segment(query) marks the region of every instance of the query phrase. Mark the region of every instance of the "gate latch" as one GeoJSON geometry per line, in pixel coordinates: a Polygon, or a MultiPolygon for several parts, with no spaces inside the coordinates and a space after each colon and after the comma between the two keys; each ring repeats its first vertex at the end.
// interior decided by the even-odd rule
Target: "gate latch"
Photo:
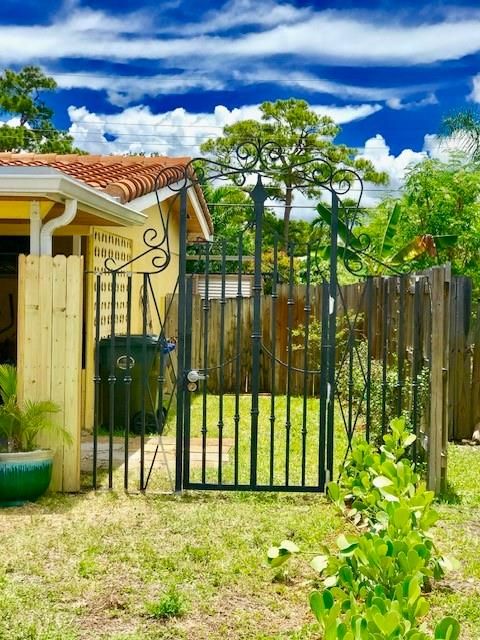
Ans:
{"type": "Polygon", "coordinates": [[[187,374],[187,378],[188,382],[195,383],[196,383],[201,380],[205,380],[208,377],[207,374],[201,373],[197,370],[190,370],[187,374]]]}
{"type": "Polygon", "coordinates": [[[187,387],[188,391],[193,392],[198,389],[198,382],[201,380],[206,380],[208,374],[201,373],[197,370],[191,370],[186,374],[187,382],[187,387]]]}

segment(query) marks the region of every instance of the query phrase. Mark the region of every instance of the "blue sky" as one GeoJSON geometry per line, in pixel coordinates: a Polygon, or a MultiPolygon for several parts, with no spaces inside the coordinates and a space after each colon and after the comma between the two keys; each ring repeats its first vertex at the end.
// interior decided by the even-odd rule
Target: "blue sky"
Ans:
{"type": "Polygon", "coordinates": [[[392,175],[392,188],[399,187],[407,164],[420,160],[426,152],[444,158],[447,150],[439,147],[437,137],[442,117],[458,109],[475,108],[480,101],[480,5],[475,2],[416,2],[388,0],[317,2],[293,0],[154,0],[134,1],[30,0],[3,0],[0,16],[0,65],[17,69],[26,64],[37,64],[56,79],[61,89],[49,100],[55,110],[57,126],[71,130],[79,146],[96,153],[155,151],[168,155],[195,154],[202,139],[219,133],[224,124],[257,115],[259,102],[292,96],[306,99],[317,111],[331,116],[343,127],[339,140],[353,146],[392,175]]]}

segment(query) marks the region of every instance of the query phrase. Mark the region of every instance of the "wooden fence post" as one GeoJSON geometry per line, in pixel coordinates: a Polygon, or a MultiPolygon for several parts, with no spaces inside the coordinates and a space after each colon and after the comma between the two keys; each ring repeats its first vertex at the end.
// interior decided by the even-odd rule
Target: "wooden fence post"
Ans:
{"type": "Polygon", "coordinates": [[[473,348],[470,403],[471,405],[472,431],[477,428],[477,425],[480,421],[480,300],[477,304],[477,311],[475,325],[472,338],[474,344],[473,348]]]}
{"type": "Polygon", "coordinates": [[[18,336],[17,341],[18,363],[18,400],[51,400],[60,406],[60,412],[51,416],[71,435],[72,443],[67,444],[50,435],[42,437],[39,444],[55,450],[54,466],[50,488],[54,491],[78,491],[80,487],[81,405],[81,377],[83,282],[83,259],[79,256],[55,256],[21,256],[19,260],[18,336]]]}
{"type": "Polygon", "coordinates": [[[446,267],[438,267],[430,270],[431,302],[432,315],[431,324],[431,388],[430,420],[428,425],[427,468],[427,488],[438,494],[444,487],[446,476],[446,445],[448,437],[448,427],[447,423],[448,409],[448,375],[447,360],[449,340],[450,308],[449,299],[450,269],[446,267]]]}

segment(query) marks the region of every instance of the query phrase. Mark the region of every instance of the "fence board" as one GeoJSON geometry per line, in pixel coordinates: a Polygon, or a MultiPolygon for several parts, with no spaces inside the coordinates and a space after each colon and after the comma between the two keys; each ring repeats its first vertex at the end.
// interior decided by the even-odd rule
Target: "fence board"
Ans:
{"type": "Polygon", "coordinates": [[[18,314],[20,330],[18,334],[18,400],[52,400],[60,406],[60,412],[52,417],[72,435],[73,443],[68,447],[51,435],[43,435],[39,440],[40,445],[54,449],[55,453],[51,490],[76,491],[80,488],[81,359],[82,335],[83,269],[83,259],[79,256],[58,256],[54,258],[47,256],[19,256],[19,289],[18,314]]]}

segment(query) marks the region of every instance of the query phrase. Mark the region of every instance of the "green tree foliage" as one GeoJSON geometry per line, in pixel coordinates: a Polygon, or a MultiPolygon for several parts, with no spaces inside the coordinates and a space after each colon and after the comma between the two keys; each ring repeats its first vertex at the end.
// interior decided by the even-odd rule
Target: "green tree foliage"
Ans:
{"type": "Polygon", "coordinates": [[[3,124],[0,128],[0,151],[27,151],[43,153],[71,153],[80,151],[73,147],[73,138],[69,135],[56,129],[52,121],[53,112],[41,98],[44,93],[54,91],[57,86],[54,79],[47,76],[37,66],[27,66],[17,72],[7,69],[0,77],[0,115],[4,118],[15,118],[19,121],[18,125],[3,124]]]}
{"type": "MultiPolygon", "coordinates": [[[[260,108],[262,115],[260,120],[246,120],[225,126],[221,137],[207,140],[201,147],[202,152],[210,154],[221,163],[235,164],[235,151],[240,144],[250,142],[260,146],[268,142],[273,142],[283,149],[283,157],[275,161],[271,159],[271,175],[269,190],[272,197],[284,203],[283,220],[284,247],[288,246],[291,227],[290,220],[296,185],[304,185],[297,190],[309,197],[317,197],[322,190],[305,184],[305,171],[311,180],[316,169],[322,171],[322,165],[303,165],[319,156],[325,157],[337,168],[348,167],[355,169],[366,181],[377,183],[385,183],[389,180],[386,174],[377,172],[370,161],[363,159],[355,159],[355,150],[342,144],[335,144],[334,140],[341,130],[328,116],[320,116],[311,109],[306,101],[293,99],[264,102],[260,108]]],[[[340,172],[337,177],[349,179],[348,174],[340,172]]]]}
{"type": "MultiPolygon", "coordinates": [[[[254,209],[252,200],[247,191],[231,184],[216,186],[206,179],[202,184],[202,189],[210,211],[214,228],[214,238],[210,248],[210,254],[221,255],[224,249],[227,256],[238,256],[241,242],[243,256],[254,256],[255,234],[253,224],[254,209]]],[[[282,250],[280,241],[283,236],[283,220],[277,217],[274,212],[267,207],[264,212],[262,242],[262,268],[266,275],[273,271],[274,246],[277,245],[278,257],[277,265],[279,279],[289,281],[289,259],[286,252],[282,250]]],[[[295,256],[304,255],[311,235],[311,225],[305,220],[290,220],[290,244],[295,256]]],[[[205,268],[205,247],[192,247],[189,253],[199,255],[199,261],[190,262],[189,271],[194,272],[202,272],[205,268]]],[[[244,263],[243,268],[244,273],[253,273],[253,261],[244,263]]],[[[217,260],[210,264],[210,272],[220,271],[221,263],[217,260]]],[[[237,272],[238,263],[229,261],[226,267],[228,271],[237,272]]],[[[297,282],[298,261],[295,260],[295,277],[297,282]]]]}
{"type": "MultiPolygon", "coordinates": [[[[428,159],[416,165],[410,172],[406,180],[401,204],[404,212],[397,224],[398,228],[395,237],[398,249],[420,236],[457,236],[457,241],[453,243],[437,241],[435,255],[431,256],[426,252],[415,261],[415,266],[419,267],[451,261],[455,273],[471,276],[476,286],[480,286],[480,169],[477,163],[467,163],[453,156],[450,162],[444,163],[437,160],[428,159]]],[[[380,208],[377,214],[381,220],[385,220],[390,209],[389,205],[380,208]]],[[[376,220],[377,228],[382,228],[376,220]]]]}
{"type": "Polygon", "coordinates": [[[471,110],[467,110],[445,117],[442,124],[442,131],[441,135],[445,138],[454,138],[456,142],[460,144],[461,148],[475,161],[480,160],[480,116],[478,112],[471,110]]]}

